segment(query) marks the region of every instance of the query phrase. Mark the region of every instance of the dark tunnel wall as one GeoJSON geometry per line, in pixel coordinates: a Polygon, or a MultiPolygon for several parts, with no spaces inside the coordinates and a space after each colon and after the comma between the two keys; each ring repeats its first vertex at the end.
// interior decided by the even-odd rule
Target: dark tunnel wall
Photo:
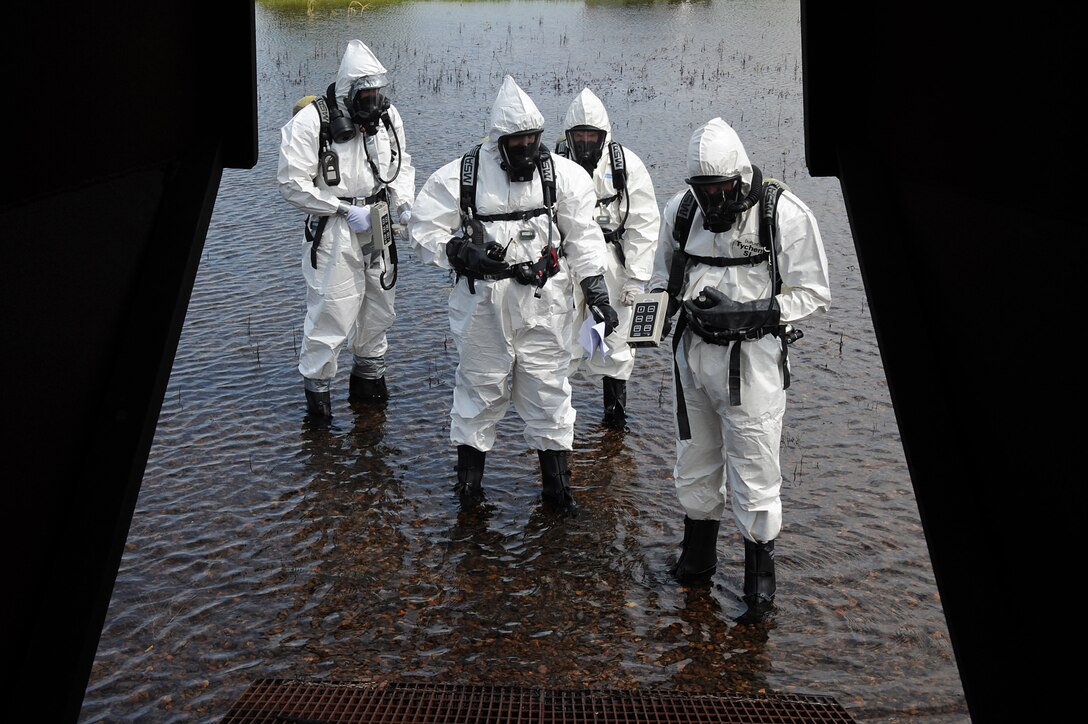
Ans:
{"type": "Polygon", "coordinates": [[[257,149],[254,14],[253,0],[233,0],[214,4],[114,2],[64,7],[24,4],[14,8],[3,62],[14,82],[4,157],[8,173],[0,214],[9,253],[3,271],[4,402],[9,416],[4,435],[5,510],[4,539],[5,607],[3,648],[7,662],[5,720],[75,722],[79,713],[121,556],[223,168],[255,166],[257,149]]]}
{"type": "MultiPolygon", "coordinates": [[[[1078,654],[1074,528],[1082,476],[1073,466],[1079,410],[1072,403],[1077,377],[1073,271],[1081,239],[1076,222],[1079,135],[1074,133],[1076,22],[1043,6],[954,16],[946,5],[802,3],[807,163],[812,174],[840,178],[918,505],[973,721],[1010,721],[1013,708],[1032,709],[1040,722],[1075,689],[1071,671],[1053,653],[1078,654]]],[[[232,0],[201,6],[123,1],[68,7],[17,5],[3,53],[12,86],[5,191],[0,207],[8,258],[2,273],[3,306],[6,500],[4,519],[6,718],[11,721],[74,721],[78,718],[223,167],[250,168],[257,162],[253,0],[232,0]],[[24,697],[45,683],[55,695],[24,697]]]]}
{"type": "Polygon", "coordinates": [[[1060,361],[1060,330],[1070,308],[1071,261],[1064,252],[1078,203],[1061,180],[1078,171],[1067,151],[1076,144],[1071,96],[1075,22],[1063,14],[979,12],[915,4],[801,2],[807,161],[811,174],[839,178],[931,558],[973,722],[1042,721],[1065,705],[1073,684],[1070,673],[1049,661],[1075,624],[1061,614],[1070,558],[1076,476],[1071,463],[1078,423],[1070,419],[1071,369],[1060,361]],[[1015,710],[1032,713],[1017,720],[1015,710]]]}

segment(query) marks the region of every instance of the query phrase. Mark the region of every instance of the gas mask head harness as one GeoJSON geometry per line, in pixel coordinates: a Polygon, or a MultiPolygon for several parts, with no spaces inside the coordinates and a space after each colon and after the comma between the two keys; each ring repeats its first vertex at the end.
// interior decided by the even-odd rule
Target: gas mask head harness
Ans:
{"type": "Polygon", "coordinates": [[[502,162],[502,167],[506,172],[510,181],[521,182],[531,181],[541,150],[540,141],[542,133],[540,128],[503,135],[498,140],[498,146],[502,162]]]}
{"type": "Polygon", "coordinates": [[[743,183],[740,175],[729,176],[717,175],[699,175],[690,177],[684,180],[691,188],[703,215],[703,225],[706,230],[716,233],[727,231],[731,228],[738,215],[748,210],[759,202],[762,188],[762,174],[758,168],[753,167],[753,177],[748,196],[743,196],[743,183]]]}
{"type": "Polygon", "coordinates": [[[606,137],[606,132],[599,128],[587,125],[579,125],[568,129],[565,133],[567,144],[572,159],[584,168],[592,175],[602,155],[606,137]]]}

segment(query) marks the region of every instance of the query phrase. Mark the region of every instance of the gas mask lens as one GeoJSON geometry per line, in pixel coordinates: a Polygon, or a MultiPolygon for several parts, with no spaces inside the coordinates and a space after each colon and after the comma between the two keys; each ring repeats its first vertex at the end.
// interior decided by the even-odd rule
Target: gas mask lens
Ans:
{"type": "Polygon", "coordinates": [[[695,176],[685,180],[691,187],[704,214],[710,213],[716,210],[724,209],[727,204],[738,201],[741,182],[740,177],[708,176],[695,176]]]}
{"type": "Polygon", "coordinates": [[[518,133],[502,136],[499,140],[499,150],[511,179],[517,181],[525,181],[530,180],[537,160],[539,156],[541,132],[537,130],[518,133]]]}
{"type": "Polygon", "coordinates": [[[382,93],[387,81],[384,74],[370,76],[366,76],[356,79],[351,85],[348,97],[348,104],[353,122],[363,126],[371,126],[375,125],[381,113],[389,107],[389,102],[382,93]]]}
{"type": "Polygon", "coordinates": [[[704,217],[704,227],[717,233],[729,229],[736,217],[738,205],[741,200],[742,184],[740,176],[727,177],[723,176],[694,176],[685,180],[692,189],[704,217]]]}
{"type": "Polygon", "coordinates": [[[605,139],[605,131],[589,126],[578,126],[567,130],[566,135],[567,142],[572,154],[572,159],[592,173],[600,159],[602,155],[605,139]]]}
{"type": "Polygon", "coordinates": [[[380,108],[381,96],[380,89],[376,88],[360,89],[355,95],[353,99],[352,106],[354,112],[363,115],[368,116],[372,115],[380,108]]]}

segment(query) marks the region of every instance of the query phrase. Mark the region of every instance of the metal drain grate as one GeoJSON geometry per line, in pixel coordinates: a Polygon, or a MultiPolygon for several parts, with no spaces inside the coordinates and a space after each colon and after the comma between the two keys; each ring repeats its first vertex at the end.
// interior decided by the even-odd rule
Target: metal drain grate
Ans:
{"type": "Polygon", "coordinates": [[[726,724],[855,723],[845,710],[831,697],[793,694],[765,695],[722,694],[711,695],[677,692],[605,689],[550,689],[452,684],[319,682],[267,679],[255,681],[231,708],[220,724],[264,723],[275,724],[555,724],[726,724]]]}

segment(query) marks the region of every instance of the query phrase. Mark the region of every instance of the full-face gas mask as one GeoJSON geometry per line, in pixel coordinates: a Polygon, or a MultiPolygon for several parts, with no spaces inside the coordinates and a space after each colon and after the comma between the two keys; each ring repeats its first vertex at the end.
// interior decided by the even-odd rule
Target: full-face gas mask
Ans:
{"type": "Polygon", "coordinates": [[[347,104],[352,120],[361,127],[366,135],[374,135],[377,131],[381,116],[390,106],[390,102],[381,92],[387,83],[385,74],[360,77],[352,82],[349,92],[347,104]]]}
{"type": "Polygon", "coordinates": [[[503,162],[502,166],[507,172],[510,181],[520,182],[531,181],[541,150],[540,144],[541,130],[537,129],[500,136],[498,140],[498,148],[503,162]]]}
{"type": "Polygon", "coordinates": [[[592,175],[602,155],[607,132],[602,129],[587,125],[579,125],[567,130],[565,134],[570,157],[584,168],[592,175]]]}
{"type": "MultiPolygon", "coordinates": [[[[741,176],[700,175],[690,177],[684,181],[691,187],[704,219],[703,225],[706,230],[716,233],[728,231],[736,220],[738,214],[752,207],[753,197],[743,198],[743,185],[741,176]]],[[[758,202],[758,192],[753,199],[758,202]]],[[[752,188],[757,188],[754,180],[752,188]]]]}

